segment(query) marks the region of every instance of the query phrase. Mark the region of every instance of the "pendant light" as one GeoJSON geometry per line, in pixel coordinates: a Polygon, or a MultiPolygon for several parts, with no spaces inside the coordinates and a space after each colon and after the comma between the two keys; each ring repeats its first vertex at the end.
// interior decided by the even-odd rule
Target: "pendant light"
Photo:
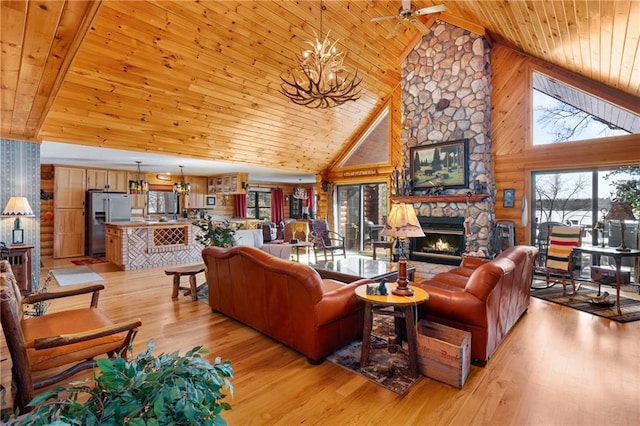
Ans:
{"type": "Polygon", "coordinates": [[[189,195],[190,191],[190,183],[186,182],[185,181],[184,173],[183,172],[183,167],[185,166],[180,165],[179,167],[181,171],[181,181],[173,184],[173,192],[175,192],[179,194],[189,195]]]}
{"type": "Polygon", "coordinates": [[[136,161],[137,165],[137,180],[129,180],[129,194],[144,194],[148,193],[149,189],[148,182],[142,178],[141,171],[140,165],[141,167],[141,161],[136,161]]]}

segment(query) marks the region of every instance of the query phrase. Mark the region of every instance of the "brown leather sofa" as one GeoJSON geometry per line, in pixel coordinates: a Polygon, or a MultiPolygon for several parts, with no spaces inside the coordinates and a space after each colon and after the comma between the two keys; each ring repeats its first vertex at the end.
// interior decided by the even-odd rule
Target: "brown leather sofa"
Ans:
{"type": "Polygon", "coordinates": [[[538,249],[530,246],[516,246],[507,249],[491,260],[470,257],[464,258],[460,266],[447,272],[438,274],[431,278],[415,284],[430,293],[430,298],[420,309],[421,318],[471,332],[471,353],[472,363],[476,365],[484,365],[511,329],[528,308],[530,287],[532,282],[534,266],[538,255],[538,249]]]}
{"type": "Polygon", "coordinates": [[[203,250],[202,255],[206,268],[206,275],[209,288],[209,303],[213,311],[220,312],[249,326],[307,356],[311,363],[320,363],[328,354],[362,336],[363,324],[363,304],[356,298],[354,290],[358,285],[374,282],[364,279],[348,284],[329,279],[324,279],[310,266],[278,258],[254,247],[246,246],[238,246],[229,248],[210,247],[203,250]]]}

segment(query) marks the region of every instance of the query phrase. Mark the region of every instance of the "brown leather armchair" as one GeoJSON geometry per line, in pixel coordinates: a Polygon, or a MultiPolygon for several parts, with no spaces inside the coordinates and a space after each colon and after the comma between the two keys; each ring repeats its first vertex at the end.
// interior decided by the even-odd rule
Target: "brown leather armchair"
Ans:
{"type": "Polygon", "coordinates": [[[68,290],[35,294],[22,298],[8,261],[0,261],[0,311],[2,327],[12,363],[12,385],[14,410],[19,408],[21,412],[30,411],[27,405],[33,398],[36,390],[66,379],[81,370],[93,368],[95,364],[95,357],[105,354],[112,356],[119,353],[125,356],[128,348],[141,324],[140,320],[115,323],[97,308],[99,293],[105,286],[93,285],[73,288],[68,290]],[[92,294],[90,307],[57,312],[32,318],[24,318],[23,305],[46,301],[81,294],[92,294]]]}
{"type": "Polygon", "coordinates": [[[415,284],[428,292],[430,296],[428,302],[420,306],[421,318],[470,332],[472,336],[471,343],[471,354],[472,362],[477,365],[484,365],[518,320],[528,310],[531,283],[535,264],[538,254],[538,249],[530,246],[517,246],[506,249],[493,260],[465,257],[460,267],[456,268],[415,284]]]}

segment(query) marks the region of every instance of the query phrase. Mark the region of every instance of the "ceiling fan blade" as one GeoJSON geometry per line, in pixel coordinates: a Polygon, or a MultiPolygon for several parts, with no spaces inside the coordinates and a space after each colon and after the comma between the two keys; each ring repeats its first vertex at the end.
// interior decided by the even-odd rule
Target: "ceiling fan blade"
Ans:
{"type": "Polygon", "coordinates": [[[398,21],[391,31],[386,37],[387,40],[391,39],[397,32],[401,25],[402,25],[403,21],[398,21]]]}
{"type": "Polygon", "coordinates": [[[428,7],[416,10],[412,15],[415,16],[419,16],[432,13],[436,13],[444,11],[446,9],[445,5],[436,5],[434,6],[428,7]]]}
{"type": "Polygon", "coordinates": [[[412,19],[412,23],[425,35],[429,34],[430,31],[420,20],[416,19],[412,19]]]}
{"type": "Polygon", "coordinates": [[[387,16],[377,17],[371,18],[372,23],[373,22],[377,22],[390,19],[398,18],[398,16],[396,15],[391,15],[387,16]]]}

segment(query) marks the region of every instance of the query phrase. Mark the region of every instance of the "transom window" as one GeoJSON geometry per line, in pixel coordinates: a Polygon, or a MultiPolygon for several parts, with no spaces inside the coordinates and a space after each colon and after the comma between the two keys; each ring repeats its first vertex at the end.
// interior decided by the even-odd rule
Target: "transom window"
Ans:
{"type": "Polygon", "coordinates": [[[609,137],[623,135],[640,133],[640,116],[632,112],[541,73],[533,71],[533,145],[539,145],[609,137]]]}

